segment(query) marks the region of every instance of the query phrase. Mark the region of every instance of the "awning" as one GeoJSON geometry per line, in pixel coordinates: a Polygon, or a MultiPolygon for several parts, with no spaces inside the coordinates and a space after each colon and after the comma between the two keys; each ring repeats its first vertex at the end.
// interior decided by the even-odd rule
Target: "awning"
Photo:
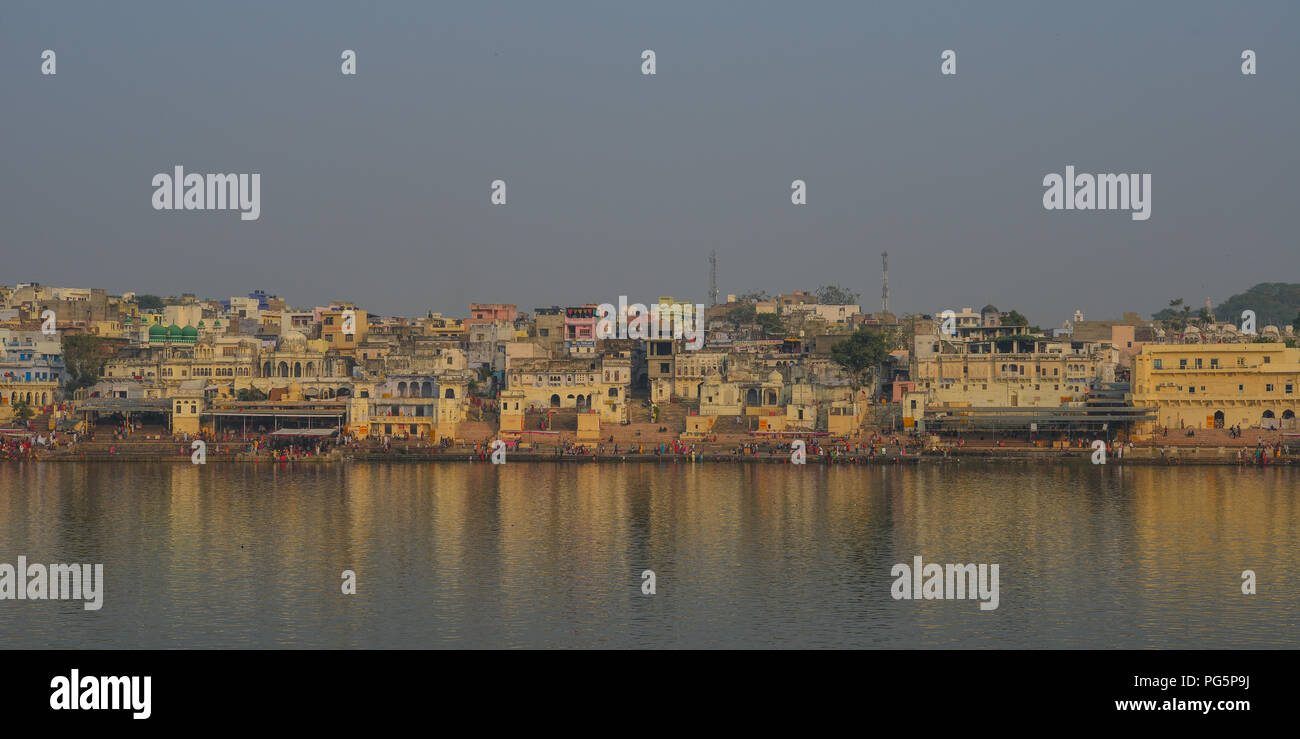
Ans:
{"type": "Polygon", "coordinates": [[[299,429],[281,429],[273,432],[270,436],[277,437],[325,437],[333,435],[339,431],[338,427],[333,427],[329,428],[299,429]]]}

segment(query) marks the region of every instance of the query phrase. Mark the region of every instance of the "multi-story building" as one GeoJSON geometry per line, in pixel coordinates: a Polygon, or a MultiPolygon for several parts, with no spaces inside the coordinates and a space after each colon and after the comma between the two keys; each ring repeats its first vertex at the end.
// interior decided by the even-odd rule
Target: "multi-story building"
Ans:
{"type": "Polygon", "coordinates": [[[602,421],[621,422],[627,420],[627,383],[613,380],[616,369],[621,377],[629,370],[625,360],[612,360],[608,372],[601,361],[594,359],[514,359],[507,375],[507,386],[523,409],[573,408],[581,412],[589,410],[597,411],[602,421]],[[606,380],[607,373],[611,380],[606,380]]]}
{"type": "Polygon", "coordinates": [[[1300,407],[1296,386],[1300,384],[1300,349],[1286,347],[1284,343],[1146,345],[1133,361],[1132,397],[1134,406],[1156,409],[1159,418],[1142,431],[1156,425],[1174,428],[1222,428],[1232,426],[1275,428],[1294,428],[1296,412],[1300,407]]]}
{"type": "Polygon", "coordinates": [[[1098,382],[1114,382],[1119,357],[1117,350],[1107,342],[1064,342],[1040,338],[963,342],[936,335],[916,336],[909,375],[917,390],[926,394],[926,406],[1009,407],[1055,407],[1082,404],[1092,386],[1098,382]]]}
{"type": "Polygon", "coordinates": [[[587,358],[595,355],[596,338],[595,333],[597,321],[597,307],[588,305],[581,307],[571,307],[565,309],[563,333],[565,354],[573,358],[587,358]]]}
{"type": "Polygon", "coordinates": [[[366,311],[358,309],[352,303],[341,303],[321,311],[321,338],[327,342],[328,348],[350,356],[355,355],[355,348],[365,340],[369,330],[368,315],[366,311]]]}
{"type": "Polygon", "coordinates": [[[39,332],[15,331],[0,328],[0,400],[1,412],[7,417],[14,404],[20,401],[36,406],[45,406],[57,402],[66,377],[59,338],[45,336],[39,332]]]}
{"type": "Polygon", "coordinates": [[[538,308],[534,309],[536,340],[541,346],[553,355],[557,355],[563,351],[565,340],[565,309],[555,306],[544,308],[538,308]]]}
{"type": "Polygon", "coordinates": [[[475,324],[486,323],[505,322],[513,324],[519,316],[517,304],[477,303],[470,303],[470,317],[464,320],[464,324],[468,327],[475,324]]]}

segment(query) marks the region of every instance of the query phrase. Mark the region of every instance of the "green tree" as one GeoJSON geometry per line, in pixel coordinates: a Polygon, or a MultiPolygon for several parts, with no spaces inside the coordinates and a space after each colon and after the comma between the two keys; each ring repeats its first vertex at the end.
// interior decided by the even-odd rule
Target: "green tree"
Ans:
{"type": "Polygon", "coordinates": [[[1300,283],[1259,283],[1240,294],[1234,295],[1214,308],[1214,312],[1221,320],[1239,322],[1243,310],[1250,310],[1254,312],[1259,326],[1270,325],[1285,326],[1300,307],[1300,283]]]}
{"type": "Polygon", "coordinates": [[[155,295],[145,294],[135,296],[135,302],[140,310],[154,312],[163,310],[165,304],[162,297],[155,295]]]}
{"type": "Polygon", "coordinates": [[[1168,308],[1154,314],[1152,318],[1163,322],[1167,328],[1178,328],[1185,331],[1190,319],[1191,307],[1181,298],[1169,300],[1168,308]]]}
{"type": "Polygon", "coordinates": [[[13,406],[13,415],[20,423],[25,423],[30,419],[35,416],[35,411],[28,402],[24,400],[20,400],[15,402],[13,406]]]}
{"type": "Polygon", "coordinates": [[[859,297],[859,293],[851,291],[845,288],[835,285],[829,285],[818,288],[817,293],[820,303],[832,305],[849,305],[856,304],[859,297]]]}
{"type": "Polygon", "coordinates": [[[237,394],[237,400],[245,402],[258,402],[267,400],[267,395],[256,387],[250,387],[239,390],[237,394]]]}
{"type": "Polygon", "coordinates": [[[102,337],[86,334],[65,334],[62,338],[62,351],[64,363],[69,375],[69,379],[65,392],[69,394],[78,389],[88,387],[98,381],[105,363],[112,353],[112,348],[102,337]]]}
{"type": "Polygon", "coordinates": [[[784,326],[780,317],[773,313],[758,314],[753,321],[761,326],[765,334],[769,336],[776,334],[784,334],[784,326]]]}
{"type": "Polygon", "coordinates": [[[746,302],[728,310],[727,315],[727,320],[737,326],[754,322],[756,313],[755,305],[751,302],[746,302]]]}
{"type": "Polygon", "coordinates": [[[1011,310],[1002,321],[1002,324],[1006,326],[1023,326],[1028,327],[1029,323],[1026,317],[1022,314],[1015,310],[1011,310]]]}
{"type": "Polygon", "coordinates": [[[889,355],[890,348],[889,339],[883,332],[873,327],[864,326],[855,331],[849,338],[831,345],[831,359],[849,375],[851,387],[855,390],[868,384],[873,374],[889,355]]]}

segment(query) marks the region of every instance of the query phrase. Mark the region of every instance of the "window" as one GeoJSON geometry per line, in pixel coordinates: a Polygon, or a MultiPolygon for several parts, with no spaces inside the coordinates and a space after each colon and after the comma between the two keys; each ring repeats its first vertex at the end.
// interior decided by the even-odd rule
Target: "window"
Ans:
{"type": "Polygon", "coordinates": [[[1293,392],[1293,384],[1288,382],[1285,386],[1285,393],[1288,394],[1292,394],[1293,392]]]}
{"type": "Polygon", "coordinates": [[[1218,364],[1218,357],[1214,358],[1211,358],[1210,363],[1210,369],[1218,369],[1219,365],[1218,364]]]}
{"type": "Polygon", "coordinates": [[[1180,358],[1179,363],[1179,369],[1187,369],[1187,358],[1180,358]]]}
{"type": "Polygon", "coordinates": [[[1157,358],[1153,362],[1153,368],[1157,370],[1162,369],[1162,360],[1157,358]]]}
{"type": "Polygon", "coordinates": [[[1245,365],[1245,359],[1242,357],[1238,357],[1236,361],[1236,366],[1240,367],[1244,367],[1245,365]]]}
{"type": "Polygon", "coordinates": [[[1271,357],[1269,356],[1264,356],[1263,360],[1264,364],[1268,364],[1271,363],[1271,357]]]}
{"type": "Polygon", "coordinates": [[[1274,385],[1270,383],[1266,385],[1266,392],[1273,392],[1274,390],[1274,385]]]}
{"type": "Polygon", "coordinates": [[[1244,385],[1240,384],[1238,386],[1238,390],[1239,394],[1244,393],[1244,385]]]}
{"type": "Polygon", "coordinates": [[[1198,357],[1196,358],[1195,359],[1195,368],[1198,369],[1202,369],[1202,358],[1198,357]]]}

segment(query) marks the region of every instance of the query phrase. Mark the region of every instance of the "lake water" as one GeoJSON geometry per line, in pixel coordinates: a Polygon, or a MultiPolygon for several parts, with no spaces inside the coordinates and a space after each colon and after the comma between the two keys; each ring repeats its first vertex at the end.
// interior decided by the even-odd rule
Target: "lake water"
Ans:
{"type": "Polygon", "coordinates": [[[0,600],[0,647],[120,648],[757,647],[920,648],[1300,647],[1300,471],[1279,468],[1094,466],[962,461],[914,466],[840,467],[710,463],[599,463],[265,465],[134,463],[8,463],[0,465],[0,562],[104,563],[103,608],[87,612],[80,601],[0,600]],[[928,563],[998,563],[999,607],[983,612],[975,600],[894,600],[891,567],[919,555],[928,563]],[[1256,572],[1258,594],[1242,594],[1242,571],[1256,572]],[[341,593],[343,570],[356,572],[356,595],[341,593]],[[655,594],[643,595],[641,572],[655,571],[655,594]]]}

